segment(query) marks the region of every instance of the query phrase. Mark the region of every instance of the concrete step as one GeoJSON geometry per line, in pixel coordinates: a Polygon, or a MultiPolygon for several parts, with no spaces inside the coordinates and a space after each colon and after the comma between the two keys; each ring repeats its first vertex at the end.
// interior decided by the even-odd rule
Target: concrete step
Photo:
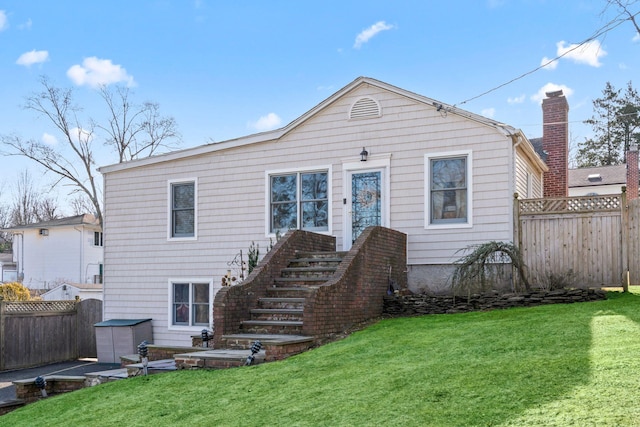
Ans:
{"type": "Polygon", "coordinates": [[[300,286],[317,286],[327,281],[330,277],[278,277],[274,279],[274,284],[276,287],[281,286],[293,286],[291,285],[300,286]]]}
{"type": "Polygon", "coordinates": [[[246,333],[261,334],[291,334],[293,335],[302,333],[303,321],[280,321],[258,320],[246,320],[241,322],[241,330],[246,333]]]}
{"type": "Polygon", "coordinates": [[[330,277],[334,274],[337,269],[337,264],[333,265],[321,266],[307,266],[289,267],[282,269],[281,273],[282,277],[293,278],[298,278],[319,277],[326,278],[330,277]]]}
{"type": "MultiPolygon", "coordinates": [[[[305,298],[286,297],[284,296],[282,297],[274,297],[260,298],[259,300],[260,308],[267,309],[299,309],[303,308],[306,300],[305,298]]],[[[272,294],[270,288],[268,288],[268,294],[272,294]]]]}
{"type": "MultiPolygon", "coordinates": [[[[250,350],[218,349],[213,350],[209,350],[175,355],[174,358],[177,369],[196,369],[200,368],[211,369],[223,369],[235,367],[245,366],[247,362],[247,358],[253,354],[250,350]]],[[[253,356],[252,366],[265,362],[265,351],[261,350],[253,356]]]]}
{"type": "Polygon", "coordinates": [[[268,295],[273,298],[280,299],[286,298],[293,299],[304,299],[308,297],[315,287],[301,286],[274,286],[266,289],[268,295]]]}
{"type": "Polygon", "coordinates": [[[301,321],[304,313],[304,310],[301,308],[287,308],[281,309],[277,308],[273,309],[265,308],[260,308],[256,309],[251,309],[251,320],[259,320],[282,321],[301,321]]]}
{"type": "Polygon", "coordinates": [[[239,333],[226,335],[222,337],[225,348],[248,351],[255,341],[260,341],[266,354],[265,361],[270,361],[281,360],[292,355],[298,354],[308,350],[314,346],[315,342],[313,337],[301,335],[277,334],[261,334],[239,333]]]}

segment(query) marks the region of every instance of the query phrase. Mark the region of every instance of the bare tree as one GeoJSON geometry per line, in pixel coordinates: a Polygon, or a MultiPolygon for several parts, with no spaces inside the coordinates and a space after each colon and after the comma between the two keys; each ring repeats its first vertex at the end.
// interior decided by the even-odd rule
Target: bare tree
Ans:
{"type": "Polygon", "coordinates": [[[71,195],[83,195],[88,199],[98,220],[102,223],[101,193],[97,182],[96,161],[94,151],[95,141],[101,138],[118,153],[118,163],[153,154],[162,147],[173,148],[170,144],[173,140],[180,141],[175,119],[160,116],[158,104],[146,103],[139,105],[132,104],[129,99],[129,89],[117,86],[113,91],[105,86],[98,91],[107,106],[108,123],[104,125],[89,119],[86,126],[81,122],[79,115],[82,109],[75,104],[72,89],[62,89],[52,84],[45,76],[41,78],[42,91],[27,97],[25,107],[48,119],[62,137],[63,143],[56,147],[33,139],[27,139],[14,135],[0,135],[0,142],[6,149],[2,154],[28,157],[56,176],[54,186],[61,182],[72,186],[71,195]]]}
{"type": "Polygon", "coordinates": [[[128,87],[118,86],[113,92],[103,85],[100,90],[100,94],[107,106],[109,117],[107,126],[94,122],[94,127],[105,132],[106,136],[105,144],[110,146],[119,154],[119,163],[144,156],[152,156],[159,148],[176,148],[171,142],[179,139],[176,122],[173,117],[164,117],[160,115],[158,103],[146,102],[139,106],[131,103],[129,99],[130,91],[128,87]]]}
{"type": "MultiPolygon", "coordinates": [[[[5,194],[4,189],[5,187],[3,182],[0,182],[0,230],[10,227],[10,214],[9,203],[5,194]]],[[[0,231],[0,252],[7,251],[11,249],[12,234],[8,232],[4,232],[0,231]]]]}
{"type": "Polygon", "coordinates": [[[70,202],[71,209],[73,215],[81,215],[90,212],[92,212],[94,208],[90,200],[83,194],[77,194],[70,202]]]}
{"type": "Polygon", "coordinates": [[[13,199],[9,215],[9,226],[24,225],[55,219],[58,217],[57,213],[58,207],[55,200],[35,188],[31,176],[28,171],[23,171],[19,176],[15,184],[13,199]]]}
{"type": "Polygon", "coordinates": [[[606,0],[606,5],[604,9],[603,14],[610,7],[617,9],[621,20],[629,20],[634,26],[639,36],[640,34],[640,27],[636,18],[640,13],[640,11],[633,12],[632,8],[635,4],[639,3],[638,0],[606,0]]]}

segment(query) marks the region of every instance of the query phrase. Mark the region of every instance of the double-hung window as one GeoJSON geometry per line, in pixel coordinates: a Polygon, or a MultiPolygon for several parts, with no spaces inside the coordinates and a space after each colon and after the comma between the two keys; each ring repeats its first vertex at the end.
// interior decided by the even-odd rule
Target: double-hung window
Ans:
{"type": "Polygon", "coordinates": [[[192,238],[196,236],[196,181],[190,181],[170,182],[170,227],[169,234],[170,238],[192,238]]]}
{"type": "Polygon", "coordinates": [[[427,226],[471,226],[471,152],[457,152],[425,156],[426,170],[426,181],[425,186],[427,190],[426,198],[427,204],[426,208],[427,226]]]}
{"type": "Polygon", "coordinates": [[[188,327],[203,326],[207,327],[210,325],[211,309],[211,286],[210,282],[188,281],[180,281],[170,281],[170,291],[172,296],[171,303],[171,325],[188,327]]]}
{"type": "Polygon", "coordinates": [[[290,229],[301,229],[311,231],[327,231],[329,227],[329,209],[328,170],[319,171],[282,173],[269,175],[269,193],[270,233],[285,232],[290,229]]]}

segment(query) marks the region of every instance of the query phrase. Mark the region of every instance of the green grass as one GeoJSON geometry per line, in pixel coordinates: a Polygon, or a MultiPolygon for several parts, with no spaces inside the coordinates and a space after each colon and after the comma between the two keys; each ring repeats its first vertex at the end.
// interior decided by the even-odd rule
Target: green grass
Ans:
{"type": "Polygon", "coordinates": [[[440,315],[384,320],[345,339],[280,362],[222,371],[183,371],[124,380],[49,398],[0,417],[0,425],[21,426],[171,426],[176,425],[247,426],[636,426],[640,424],[640,289],[634,289],[638,294],[611,293],[607,301],[452,315],[440,315]]]}

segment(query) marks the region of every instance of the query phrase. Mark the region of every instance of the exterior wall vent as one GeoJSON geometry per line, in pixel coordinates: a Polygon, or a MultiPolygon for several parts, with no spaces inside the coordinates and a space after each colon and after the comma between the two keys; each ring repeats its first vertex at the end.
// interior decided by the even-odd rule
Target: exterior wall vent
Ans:
{"type": "Polygon", "coordinates": [[[350,110],[349,117],[351,119],[372,118],[381,116],[381,110],[380,106],[377,101],[372,98],[368,97],[362,97],[357,100],[352,106],[350,110]]]}

